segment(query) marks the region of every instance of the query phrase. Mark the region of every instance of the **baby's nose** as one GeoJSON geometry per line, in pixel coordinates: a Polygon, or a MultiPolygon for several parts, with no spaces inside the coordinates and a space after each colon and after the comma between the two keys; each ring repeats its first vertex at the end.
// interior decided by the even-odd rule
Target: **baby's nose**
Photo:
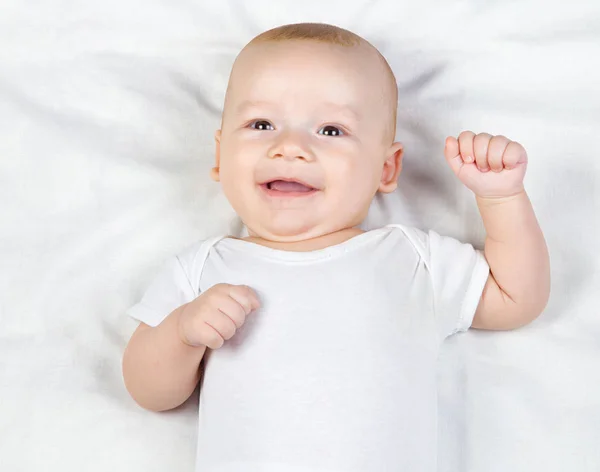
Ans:
{"type": "Polygon", "coordinates": [[[311,149],[307,138],[301,132],[286,131],[279,134],[269,151],[269,158],[283,158],[287,160],[293,160],[300,159],[306,161],[313,161],[315,157],[311,149]]]}

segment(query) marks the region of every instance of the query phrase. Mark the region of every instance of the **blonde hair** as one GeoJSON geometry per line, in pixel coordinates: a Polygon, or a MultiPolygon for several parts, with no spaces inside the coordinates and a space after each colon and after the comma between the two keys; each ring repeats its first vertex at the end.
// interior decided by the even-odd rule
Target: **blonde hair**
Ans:
{"type": "Polygon", "coordinates": [[[369,43],[359,36],[352,32],[336,26],[322,23],[299,23],[280,26],[264,32],[254,38],[250,43],[263,42],[272,42],[296,40],[309,40],[333,44],[346,47],[357,46],[362,43],[369,43]]]}

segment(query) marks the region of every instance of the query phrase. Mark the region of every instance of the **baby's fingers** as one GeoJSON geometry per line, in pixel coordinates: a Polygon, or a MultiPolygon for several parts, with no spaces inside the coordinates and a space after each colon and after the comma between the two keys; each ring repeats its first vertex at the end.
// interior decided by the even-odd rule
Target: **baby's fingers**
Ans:
{"type": "Polygon", "coordinates": [[[509,169],[513,169],[519,164],[523,164],[527,162],[527,154],[524,148],[520,143],[512,141],[507,146],[502,157],[503,163],[505,168],[509,169]]]}
{"type": "Polygon", "coordinates": [[[229,318],[235,327],[239,328],[244,324],[247,313],[245,308],[231,296],[227,295],[219,298],[215,302],[215,310],[220,313],[220,314],[229,318]]]}
{"type": "Polygon", "coordinates": [[[184,343],[194,347],[205,346],[211,349],[218,349],[224,344],[225,336],[230,334],[235,333],[235,326],[231,320],[221,313],[207,306],[203,308],[201,313],[195,312],[183,312],[180,322],[180,327],[182,339],[184,343]]]}
{"type": "Polygon", "coordinates": [[[475,161],[474,140],[476,135],[471,131],[464,131],[460,133],[458,139],[459,147],[459,151],[462,158],[465,163],[472,163],[475,161]]]}
{"type": "Polygon", "coordinates": [[[237,302],[244,308],[245,314],[249,314],[250,312],[259,308],[260,307],[260,303],[256,294],[250,287],[243,285],[235,285],[237,286],[232,286],[229,292],[229,296],[237,302]]]}
{"type": "Polygon", "coordinates": [[[446,160],[454,172],[458,175],[463,164],[463,160],[460,155],[459,151],[459,147],[458,140],[453,137],[449,137],[446,139],[444,153],[446,160]]]}
{"type": "Polygon", "coordinates": [[[511,141],[504,136],[500,135],[491,138],[490,142],[489,142],[487,154],[488,154],[488,162],[489,166],[493,172],[498,172],[502,171],[504,167],[503,162],[503,156],[507,147],[511,141]]]}
{"type": "Polygon", "coordinates": [[[490,166],[488,162],[488,149],[492,136],[487,133],[481,133],[474,137],[473,142],[474,155],[477,166],[480,171],[485,172],[490,171],[490,166]]]}
{"type": "Polygon", "coordinates": [[[217,349],[221,347],[225,340],[231,339],[237,330],[237,326],[230,317],[218,311],[210,311],[202,320],[205,325],[204,329],[203,338],[205,338],[205,344],[212,349],[217,349]],[[211,330],[214,330],[222,339],[212,336],[211,330]]]}
{"type": "Polygon", "coordinates": [[[457,139],[450,136],[446,138],[445,145],[444,153],[447,160],[450,160],[458,155],[459,155],[459,147],[457,139]]]}
{"type": "Polygon", "coordinates": [[[193,346],[205,346],[210,349],[215,350],[220,348],[224,345],[225,340],[221,334],[217,331],[218,330],[204,321],[204,328],[197,340],[199,341],[187,343],[193,346]]]}

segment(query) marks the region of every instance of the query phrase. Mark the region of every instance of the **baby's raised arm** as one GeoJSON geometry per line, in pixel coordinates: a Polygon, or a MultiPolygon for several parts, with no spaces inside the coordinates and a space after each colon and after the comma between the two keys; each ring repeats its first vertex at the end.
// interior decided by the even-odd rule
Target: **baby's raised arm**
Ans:
{"type": "Polygon", "coordinates": [[[177,407],[187,400],[193,392],[200,378],[200,363],[207,348],[218,349],[223,345],[224,341],[233,337],[237,329],[243,325],[248,314],[259,307],[259,302],[253,290],[248,287],[225,284],[218,284],[203,293],[193,301],[177,308],[161,323],[154,328],[142,323],[134,332],[128,344],[123,357],[123,374],[126,388],[134,400],[143,408],[153,411],[164,411],[177,407]]]}
{"type": "Polygon", "coordinates": [[[548,251],[544,237],[523,184],[528,159],[526,151],[520,144],[502,136],[493,136],[485,133],[477,134],[467,131],[460,134],[458,139],[449,137],[446,142],[445,156],[450,166],[460,180],[475,193],[478,205],[486,231],[485,254],[491,271],[473,321],[472,327],[483,329],[504,330],[520,327],[534,320],[544,309],[548,301],[550,290],[550,264],[548,251]]]}

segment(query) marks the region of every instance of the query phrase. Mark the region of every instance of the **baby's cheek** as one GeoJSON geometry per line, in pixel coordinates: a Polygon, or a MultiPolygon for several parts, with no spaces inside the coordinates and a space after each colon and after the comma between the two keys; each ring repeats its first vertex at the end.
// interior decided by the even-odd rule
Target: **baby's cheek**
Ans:
{"type": "Polygon", "coordinates": [[[372,189],[377,188],[380,180],[382,170],[382,166],[378,164],[377,160],[374,159],[370,156],[365,156],[365,158],[360,160],[359,167],[357,173],[360,177],[360,181],[364,187],[368,189],[372,189]]]}
{"type": "Polygon", "coordinates": [[[248,184],[249,175],[248,177],[249,170],[242,165],[241,165],[233,159],[227,159],[221,161],[220,178],[222,188],[225,194],[230,201],[239,199],[244,190],[246,185],[241,185],[243,182],[248,184]]]}
{"type": "Polygon", "coordinates": [[[252,167],[250,159],[245,159],[237,153],[233,153],[228,155],[223,156],[221,160],[221,177],[227,180],[248,179],[252,174],[252,167]]]}
{"type": "Polygon", "coordinates": [[[349,202],[354,206],[358,205],[369,204],[372,197],[377,186],[378,181],[375,177],[375,172],[373,167],[361,162],[356,162],[351,165],[344,165],[337,169],[335,177],[336,179],[336,185],[340,193],[344,194],[344,200],[349,202]]]}

